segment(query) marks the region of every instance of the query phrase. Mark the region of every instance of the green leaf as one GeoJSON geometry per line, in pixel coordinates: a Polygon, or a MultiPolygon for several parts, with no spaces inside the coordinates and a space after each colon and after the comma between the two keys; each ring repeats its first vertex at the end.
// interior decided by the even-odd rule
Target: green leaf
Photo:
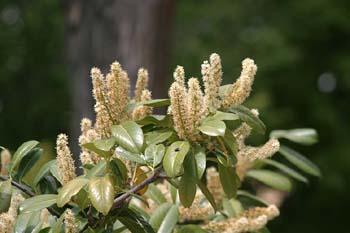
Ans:
{"type": "Polygon", "coordinates": [[[259,133],[264,134],[266,129],[264,123],[247,108],[241,105],[242,106],[233,107],[228,110],[238,115],[241,120],[245,122],[250,126],[252,127],[252,129],[259,133]]]}
{"type": "Polygon", "coordinates": [[[0,214],[4,212],[8,211],[9,208],[11,203],[12,189],[11,184],[11,180],[9,179],[5,181],[0,183],[0,214]]]}
{"type": "Polygon", "coordinates": [[[46,163],[42,166],[37,174],[34,179],[33,186],[35,187],[43,177],[49,173],[51,165],[56,162],[56,160],[52,160],[46,163]]]}
{"type": "Polygon", "coordinates": [[[52,228],[52,233],[61,233],[63,229],[63,222],[65,218],[64,219],[65,215],[64,212],[58,219],[52,228]]]}
{"type": "Polygon", "coordinates": [[[20,206],[20,211],[23,212],[28,212],[37,211],[48,207],[56,203],[57,199],[57,195],[55,194],[43,194],[45,195],[40,195],[29,198],[23,201],[20,206]]]}
{"type": "Polygon", "coordinates": [[[107,152],[108,152],[112,149],[116,142],[115,138],[111,138],[107,139],[102,139],[96,140],[93,142],[97,149],[107,152]]]}
{"type": "Polygon", "coordinates": [[[317,133],[315,129],[307,128],[299,128],[301,129],[283,130],[275,130],[270,133],[270,137],[273,138],[285,138],[291,141],[302,144],[307,145],[311,145],[317,142],[318,141],[318,137],[317,133]]]}
{"type": "Polygon", "coordinates": [[[105,174],[106,166],[106,160],[103,160],[101,161],[90,170],[86,173],[85,177],[87,178],[91,178],[97,176],[103,176],[105,174]]]}
{"type": "Polygon", "coordinates": [[[115,137],[118,144],[119,145],[129,151],[133,153],[140,153],[142,149],[144,138],[144,136],[141,128],[139,125],[132,121],[124,121],[119,125],[115,125],[111,127],[112,135],[115,137]]]}
{"type": "Polygon", "coordinates": [[[285,165],[273,160],[267,159],[262,160],[264,163],[275,167],[279,169],[288,175],[296,179],[297,180],[302,181],[300,182],[308,183],[308,181],[305,177],[294,170],[286,166],[285,165]]]}
{"type": "Polygon", "coordinates": [[[182,166],[183,161],[190,148],[190,144],[186,141],[179,141],[172,143],[167,149],[167,150],[163,160],[163,166],[166,173],[169,177],[174,177],[178,176],[181,172],[182,166]]]}
{"type": "Polygon", "coordinates": [[[157,107],[166,106],[170,105],[170,99],[155,99],[153,100],[145,101],[140,105],[143,105],[153,107],[157,107]]]}
{"type": "Polygon", "coordinates": [[[173,134],[173,132],[171,131],[160,132],[156,131],[153,131],[148,133],[144,136],[146,136],[145,140],[147,145],[156,144],[162,143],[163,142],[170,138],[173,134]]]}
{"type": "Polygon", "coordinates": [[[239,184],[239,179],[236,173],[234,168],[229,166],[230,167],[226,167],[219,163],[218,162],[219,174],[221,183],[225,193],[229,199],[230,199],[236,196],[236,194],[239,184]]]}
{"type": "Polygon", "coordinates": [[[39,144],[39,142],[37,141],[27,141],[20,146],[15,153],[12,158],[12,161],[10,169],[10,173],[12,173],[13,170],[21,161],[33,148],[39,144]]]}
{"type": "Polygon", "coordinates": [[[315,164],[305,157],[298,152],[292,149],[285,146],[281,145],[279,151],[286,159],[303,171],[309,174],[320,177],[321,175],[321,173],[319,169],[315,164]]]}
{"type": "Polygon", "coordinates": [[[219,111],[215,111],[217,112],[211,117],[209,118],[212,119],[222,121],[226,120],[230,121],[232,120],[236,120],[240,119],[239,116],[233,113],[223,112],[219,111]]]}
{"type": "Polygon", "coordinates": [[[272,171],[266,170],[260,169],[262,170],[249,170],[245,176],[253,178],[273,188],[283,191],[290,191],[292,187],[292,184],[290,180],[286,177],[278,173],[272,171]]]}
{"type": "Polygon", "coordinates": [[[62,187],[63,188],[59,191],[57,199],[57,205],[58,207],[62,207],[69,202],[71,198],[79,192],[89,181],[88,179],[80,177],[77,178],[70,181],[62,187]]]}
{"type": "Polygon", "coordinates": [[[226,84],[228,85],[223,85],[219,87],[219,95],[222,99],[225,95],[225,94],[229,89],[232,85],[233,84],[226,84]]]}
{"type": "Polygon", "coordinates": [[[187,208],[190,207],[194,199],[196,194],[196,190],[197,174],[196,162],[194,157],[192,153],[189,153],[184,160],[183,167],[184,165],[184,173],[181,178],[180,180],[179,187],[179,194],[180,200],[183,206],[187,208]]]}
{"type": "Polygon", "coordinates": [[[51,164],[50,169],[51,174],[62,184],[63,184],[62,181],[62,179],[58,170],[57,162],[55,159],[54,162],[51,164]]]}
{"type": "Polygon", "coordinates": [[[203,194],[209,202],[216,212],[218,209],[217,205],[215,201],[215,200],[207,187],[203,182],[199,180],[198,182],[197,180],[197,184],[203,194]]]}
{"type": "Polygon", "coordinates": [[[247,204],[250,206],[258,206],[267,207],[268,205],[265,201],[254,195],[242,190],[238,190],[237,193],[237,199],[241,201],[242,203],[247,204]]]}
{"type": "Polygon", "coordinates": [[[43,149],[39,148],[35,148],[29,152],[28,155],[29,156],[25,156],[20,163],[18,170],[18,172],[16,175],[16,179],[19,181],[26,175],[28,171],[32,168],[42,155],[43,153],[43,149]]]}
{"type": "Polygon", "coordinates": [[[152,184],[149,184],[148,187],[147,192],[144,194],[151,199],[158,205],[162,204],[163,203],[167,202],[167,201],[163,193],[158,189],[156,185],[152,184]]]}
{"type": "Polygon", "coordinates": [[[227,148],[231,156],[231,158],[230,156],[232,164],[236,164],[236,158],[234,157],[233,159],[232,156],[233,156],[237,155],[238,151],[238,145],[236,139],[233,135],[231,131],[228,129],[226,129],[224,137],[222,137],[223,140],[225,145],[227,148]]]}
{"type": "Polygon", "coordinates": [[[113,185],[108,175],[103,176],[105,177],[93,177],[89,183],[89,197],[93,206],[100,212],[104,214],[105,215],[107,215],[113,204],[114,198],[114,190],[113,185]]]}
{"type": "Polygon", "coordinates": [[[241,203],[237,200],[233,198],[231,199],[224,198],[222,204],[226,214],[230,217],[236,217],[244,211],[244,209],[241,203]]]}
{"type": "Polygon", "coordinates": [[[169,203],[164,203],[157,208],[152,215],[149,221],[149,222],[154,229],[159,233],[171,233],[176,225],[177,221],[178,221],[179,213],[177,205],[176,205],[169,203]]]}
{"type": "Polygon", "coordinates": [[[199,146],[195,148],[194,155],[196,166],[197,175],[197,179],[201,179],[205,171],[206,167],[206,156],[204,148],[203,148],[199,146]]]}
{"type": "Polygon", "coordinates": [[[118,155],[128,160],[130,160],[137,163],[141,164],[145,164],[146,163],[142,157],[141,158],[141,154],[133,153],[126,150],[122,147],[117,147],[115,151],[118,155]]]}
{"type": "Polygon", "coordinates": [[[155,145],[156,144],[152,144],[146,148],[145,151],[145,157],[146,161],[150,163],[154,167],[158,166],[161,162],[164,156],[165,152],[165,148],[163,144],[155,145]]]}
{"type": "Polygon", "coordinates": [[[95,143],[93,142],[88,142],[90,143],[86,143],[82,145],[82,147],[87,149],[93,152],[94,152],[102,157],[107,157],[109,156],[109,152],[102,150],[98,149],[95,143]]]}
{"type": "Polygon", "coordinates": [[[141,120],[139,120],[138,119],[137,124],[145,126],[146,125],[156,125],[163,121],[166,117],[166,115],[149,115],[147,116],[141,120]]]}
{"type": "Polygon", "coordinates": [[[32,212],[28,212],[19,214],[16,219],[16,223],[14,228],[14,232],[19,233],[35,233],[39,231],[42,224],[41,225],[40,216],[41,211],[36,211],[32,212]]]}
{"type": "Polygon", "coordinates": [[[209,121],[204,121],[198,129],[203,133],[210,136],[224,136],[225,134],[226,126],[224,122],[223,121],[215,120],[207,120],[209,121]]]}
{"type": "Polygon", "coordinates": [[[181,229],[176,232],[178,233],[204,233],[208,232],[204,230],[198,226],[197,225],[189,224],[190,225],[186,225],[180,228],[181,229]]]}
{"type": "Polygon", "coordinates": [[[114,158],[111,162],[111,168],[113,172],[113,173],[116,177],[116,184],[120,187],[121,187],[127,182],[128,176],[128,171],[126,166],[120,159],[114,158]]]}

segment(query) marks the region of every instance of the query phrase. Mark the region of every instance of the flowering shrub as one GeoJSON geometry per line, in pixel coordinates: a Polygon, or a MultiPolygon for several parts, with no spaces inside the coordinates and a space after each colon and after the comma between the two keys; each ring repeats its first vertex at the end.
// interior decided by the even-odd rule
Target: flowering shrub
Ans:
{"type": "Polygon", "coordinates": [[[186,85],[184,69],[179,65],[174,72],[174,81],[169,90],[169,99],[151,99],[151,92],[147,89],[148,75],[146,69],[139,69],[133,100],[129,96],[130,86],[127,74],[117,62],[112,64],[110,72],[105,77],[96,67],[91,70],[96,117],[95,123],[85,117],[81,122],[81,135],[79,139],[81,149],[80,158],[84,174],[77,174],[66,134],[57,135],[57,158],[41,166],[34,179],[30,181],[23,179],[44,153],[36,141],[29,141],[22,144],[12,156],[7,149],[2,148],[1,159],[0,212],[0,232],[64,232],[68,233],[85,232],[227,232],[269,232],[266,223],[280,214],[276,205],[269,205],[255,195],[255,188],[264,185],[287,192],[292,188],[291,178],[307,183],[307,178],[291,168],[270,158],[278,152],[301,171],[316,176],[320,175],[318,168],[306,158],[297,152],[279,143],[280,138],[307,145],[317,142],[317,133],[311,129],[277,130],[270,133],[270,139],[263,145],[257,147],[245,144],[246,138],[253,132],[265,134],[265,127],[256,109],[249,109],[242,105],[250,93],[257,67],[252,59],[244,59],[241,75],[233,84],[221,86],[222,72],[220,57],[213,53],[208,61],[203,62],[201,69],[204,91],[196,78],[190,78],[186,85]],[[151,115],[154,107],[169,106],[166,115],[151,115]]]}

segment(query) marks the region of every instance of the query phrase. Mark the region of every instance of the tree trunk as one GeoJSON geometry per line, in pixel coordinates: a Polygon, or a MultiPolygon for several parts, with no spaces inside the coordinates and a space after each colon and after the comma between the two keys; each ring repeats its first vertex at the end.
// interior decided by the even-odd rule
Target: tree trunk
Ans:
{"type": "MultiPolygon", "coordinates": [[[[91,94],[91,81],[89,75],[91,67],[95,66],[100,68],[103,72],[107,72],[111,63],[116,60],[127,70],[133,87],[136,81],[137,70],[142,66],[148,70],[151,78],[151,87],[154,97],[158,98],[166,95],[164,86],[167,76],[166,72],[168,61],[169,44],[172,20],[174,12],[174,0],[65,0],[64,5],[64,11],[66,31],[66,51],[69,73],[71,80],[72,102],[71,139],[72,145],[77,145],[77,140],[80,133],[79,124],[82,117],[94,118],[93,107],[93,100],[91,94]]],[[[79,148],[72,148],[76,155],[79,153],[79,148]]]]}

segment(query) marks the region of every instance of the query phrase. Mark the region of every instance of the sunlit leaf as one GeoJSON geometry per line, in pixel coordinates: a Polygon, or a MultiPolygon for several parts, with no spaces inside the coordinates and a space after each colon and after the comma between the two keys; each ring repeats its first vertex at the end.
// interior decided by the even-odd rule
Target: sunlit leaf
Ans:
{"type": "Polygon", "coordinates": [[[117,142],[117,144],[124,148],[125,149],[133,153],[140,153],[142,149],[144,138],[144,136],[141,128],[139,125],[132,121],[124,121],[119,125],[115,125],[111,127],[112,134],[115,138],[117,142]]]}
{"type": "Polygon", "coordinates": [[[29,212],[36,211],[49,207],[57,202],[57,195],[55,194],[43,194],[45,195],[40,195],[29,198],[23,201],[20,206],[20,211],[23,212],[29,212]]]}
{"type": "Polygon", "coordinates": [[[270,133],[270,137],[273,138],[285,138],[291,141],[302,144],[309,145],[316,143],[318,141],[318,137],[317,133],[315,129],[307,128],[299,128],[301,129],[283,130],[275,130],[270,133]]]}
{"type": "Polygon", "coordinates": [[[37,141],[30,141],[23,143],[17,150],[14,155],[13,155],[10,169],[10,173],[12,173],[13,170],[21,161],[33,148],[39,144],[39,142],[37,141]]]}
{"type": "Polygon", "coordinates": [[[39,171],[36,175],[34,179],[33,185],[36,186],[43,177],[49,173],[51,165],[56,162],[56,160],[52,160],[46,163],[41,167],[39,171]]]}
{"type": "Polygon", "coordinates": [[[174,177],[180,174],[182,168],[182,164],[184,159],[190,148],[189,142],[185,141],[178,141],[173,143],[167,148],[167,150],[163,160],[163,166],[166,173],[169,177],[174,177]]]}
{"type": "Polygon", "coordinates": [[[89,183],[89,197],[93,206],[97,209],[96,210],[104,214],[105,215],[107,215],[113,204],[114,198],[114,190],[112,182],[107,174],[103,177],[93,177],[89,183]]]}
{"type": "Polygon", "coordinates": [[[157,208],[152,215],[149,221],[149,222],[154,229],[159,233],[171,233],[176,225],[177,221],[178,221],[179,213],[177,205],[176,205],[169,203],[164,203],[157,208]]]}
{"type": "Polygon", "coordinates": [[[69,182],[63,186],[61,190],[59,191],[57,199],[57,203],[58,207],[62,207],[67,203],[69,202],[71,198],[79,192],[89,181],[89,180],[85,178],[80,177],[75,179],[74,179],[69,182]]]}
{"type": "Polygon", "coordinates": [[[198,129],[204,134],[211,136],[224,136],[226,128],[226,126],[224,122],[219,120],[209,120],[203,122],[198,129]]]}

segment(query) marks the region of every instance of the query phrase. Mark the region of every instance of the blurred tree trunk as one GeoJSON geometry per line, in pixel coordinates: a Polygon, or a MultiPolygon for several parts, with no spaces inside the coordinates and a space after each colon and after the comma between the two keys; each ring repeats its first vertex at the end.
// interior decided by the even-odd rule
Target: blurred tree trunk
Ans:
{"type": "MultiPolygon", "coordinates": [[[[66,53],[72,90],[72,104],[71,137],[72,145],[77,145],[77,140],[80,133],[79,124],[82,117],[94,118],[93,107],[93,100],[91,94],[91,81],[89,75],[90,69],[94,66],[98,67],[104,72],[109,71],[109,65],[117,59],[128,72],[133,87],[135,83],[138,68],[142,66],[149,70],[154,97],[164,97],[166,93],[163,87],[166,82],[166,71],[168,63],[169,42],[174,8],[174,0],[67,0],[63,1],[66,35],[66,53]]],[[[80,152],[76,146],[73,150],[76,155],[80,152]]]]}

